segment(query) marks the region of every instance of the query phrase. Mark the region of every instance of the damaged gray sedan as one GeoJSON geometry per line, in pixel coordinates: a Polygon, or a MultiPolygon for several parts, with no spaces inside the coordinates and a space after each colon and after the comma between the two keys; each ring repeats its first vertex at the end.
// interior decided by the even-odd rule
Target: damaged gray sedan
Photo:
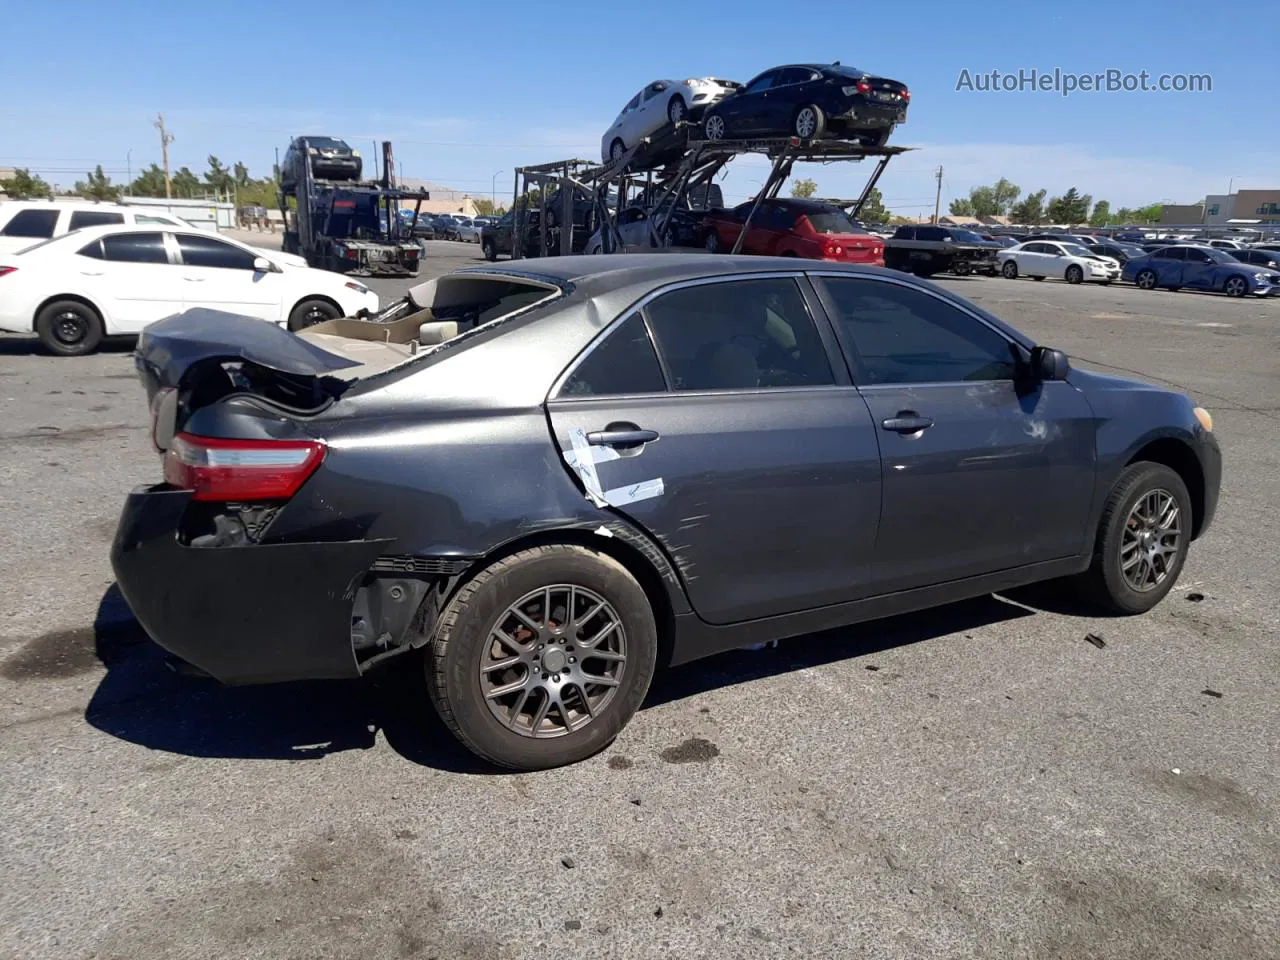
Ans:
{"type": "Polygon", "coordinates": [[[129,494],[111,556],[121,590],[149,635],[173,654],[227,684],[359,676],[385,660],[424,670],[431,699],[450,730],[476,754],[506,768],[539,769],[581,760],[608,746],[642,703],[655,669],[742,647],[1059,577],[1113,613],[1143,614],[1176,583],[1191,542],[1209,527],[1217,502],[1222,462],[1209,414],[1180,393],[1087,372],[938,285],[874,268],[755,257],[653,255],[556,258],[466,269],[417,286],[404,301],[373,317],[336,319],[297,333],[230,315],[195,310],[150,326],[140,339],[135,360],[148,393],[164,481],[129,494]]]}

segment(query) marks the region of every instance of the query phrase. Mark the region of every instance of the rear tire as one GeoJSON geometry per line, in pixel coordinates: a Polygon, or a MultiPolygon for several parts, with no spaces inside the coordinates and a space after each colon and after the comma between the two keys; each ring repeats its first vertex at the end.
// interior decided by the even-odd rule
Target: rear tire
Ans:
{"type": "Polygon", "coordinates": [[[1017,279],[1018,275],[1018,267],[1015,261],[1011,260],[1006,260],[1001,269],[1002,276],[1008,279],[1017,279]]]}
{"type": "Polygon", "coordinates": [[[486,260],[491,262],[496,261],[497,257],[496,245],[491,238],[487,238],[482,241],[482,253],[486,260]]]}
{"type": "Polygon", "coordinates": [[[814,140],[821,139],[826,130],[826,120],[824,112],[815,104],[802,105],[793,118],[793,134],[803,140],[814,140]]]}
{"type": "Polygon", "coordinates": [[[518,771],[547,769],[583,760],[608,746],[637,711],[649,687],[656,666],[658,645],[655,619],[645,591],[625,567],[609,555],[578,545],[558,544],[525,549],[487,567],[465,584],[443,610],[434,630],[425,665],[429,694],[444,723],[464,746],[484,760],[518,771]],[[615,617],[617,623],[593,647],[582,642],[605,631],[604,624],[615,617]],[[581,678],[582,673],[612,680],[613,686],[593,684],[581,678]],[[600,600],[606,605],[593,618],[585,613],[600,600]],[[584,694],[595,702],[589,711],[578,706],[584,694]],[[517,605],[527,616],[521,620],[509,611],[517,605]],[[494,696],[497,689],[514,684],[510,693],[494,696]],[[544,588],[552,591],[549,604],[541,599],[544,588]],[[592,649],[609,654],[609,659],[592,656],[592,649]],[[499,671],[492,667],[501,660],[510,664],[499,671]]]}
{"type": "Polygon", "coordinates": [[[708,234],[704,242],[704,247],[708,253],[717,254],[722,252],[722,246],[717,232],[714,231],[708,234]]]}
{"type": "Polygon", "coordinates": [[[35,323],[35,329],[43,346],[53,354],[63,356],[77,356],[92,353],[97,349],[104,335],[102,319],[97,310],[78,300],[58,300],[48,304],[38,314],[35,323]]]}
{"type": "Polygon", "coordinates": [[[1120,475],[1107,498],[1099,524],[1092,565],[1078,583],[1086,597],[1101,608],[1114,614],[1131,615],[1145,613],[1158,604],[1174,586],[1185,562],[1194,518],[1186,486],[1176,472],[1163,464],[1142,461],[1129,465],[1120,475]],[[1140,508],[1145,502],[1152,504],[1176,504],[1176,539],[1171,535],[1144,540],[1148,532],[1140,508]],[[1172,545],[1175,549],[1153,565],[1148,563],[1152,578],[1157,580],[1138,590],[1134,585],[1145,559],[1146,543],[1153,542],[1165,551],[1172,545]],[[1139,573],[1130,568],[1131,577],[1126,575],[1123,563],[1136,557],[1139,573]]]}
{"type": "Polygon", "coordinates": [[[288,328],[292,331],[298,331],[306,328],[341,316],[343,311],[330,301],[319,298],[310,298],[300,302],[291,312],[288,319],[288,328]]]}

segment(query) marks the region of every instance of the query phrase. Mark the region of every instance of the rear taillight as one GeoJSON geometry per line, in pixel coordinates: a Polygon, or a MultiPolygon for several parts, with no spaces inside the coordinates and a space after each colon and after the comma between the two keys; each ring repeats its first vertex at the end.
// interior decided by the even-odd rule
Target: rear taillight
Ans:
{"type": "Polygon", "coordinates": [[[901,96],[904,101],[910,101],[910,91],[905,89],[901,92],[901,96]]]}
{"type": "Polygon", "coordinates": [[[156,452],[163,454],[171,441],[176,419],[177,390],[172,387],[164,387],[157,390],[150,405],[151,427],[151,442],[156,452]]]}
{"type": "Polygon", "coordinates": [[[0,266],[0,277],[6,276],[17,271],[18,268],[11,266],[0,266]]]}
{"type": "Polygon", "coordinates": [[[843,248],[841,245],[832,243],[825,243],[823,249],[823,257],[836,257],[843,254],[843,248]]]}
{"type": "Polygon", "coordinates": [[[173,440],[164,458],[164,480],[172,486],[193,491],[193,499],[204,501],[250,501],[255,502],[287,499],[293,496],[324,459],[326,446],[316,441],[247,440],[212,438],[180,433],[173,440]]]}

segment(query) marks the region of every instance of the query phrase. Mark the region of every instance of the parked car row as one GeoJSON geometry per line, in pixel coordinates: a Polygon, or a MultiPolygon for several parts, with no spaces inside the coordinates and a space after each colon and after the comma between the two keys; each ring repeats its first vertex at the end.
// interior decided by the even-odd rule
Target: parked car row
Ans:
{"type": "Polygon", "coordinates": [[[796,64],[770,68],[744,84],[716,78],[657,80],[647,85],[627,103],[601,139],[601,160],[615,163],[640,142],[685,122],[693,124],[706,140],[797,137],[809,141],[835,138],[855,140],[869,147],[883,147],[898,124],[905,122],[911,94],[904,83],[836,62],[829,64],[796,64]]]}

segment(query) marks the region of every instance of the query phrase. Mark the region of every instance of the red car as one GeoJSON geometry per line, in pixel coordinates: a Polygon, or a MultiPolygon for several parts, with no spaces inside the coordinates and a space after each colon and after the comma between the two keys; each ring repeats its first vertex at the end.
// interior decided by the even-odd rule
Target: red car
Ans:
{"type": "MultiPolygon", "coordinates": [[[[789,256],[883,266],[884,241],[862,229],[844,211],[828,204],[804,199],[773,199],[763,201],[757,209],[742,248],[743,253],[759,255],[789,256]]],[[[754,203],[749,201],[730,210],[715,210],[705,216],[700,227],[701,242],[709,252],[730,252],[754,203]]]]}

